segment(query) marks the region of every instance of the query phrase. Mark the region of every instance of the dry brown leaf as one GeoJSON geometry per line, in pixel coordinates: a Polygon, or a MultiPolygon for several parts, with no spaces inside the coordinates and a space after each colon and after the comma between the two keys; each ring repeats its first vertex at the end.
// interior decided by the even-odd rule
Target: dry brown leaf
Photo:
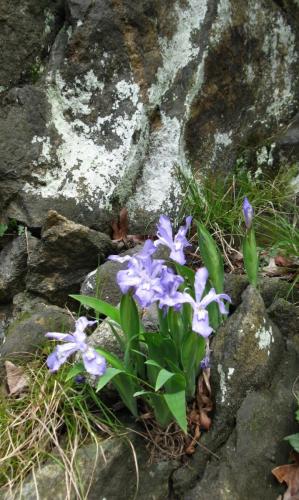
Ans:
{"type": "Polygon", "coordinates": [[[272,473],[280,483],[284,482],[287,484],[288,488],[283,497],[284,500],[299,500],[299,464],[297,463],[295,464],[290,464],[279,466],[273,469],[272,473]]]}
{"type": "Polygon", "coordinates": [[[120,210],[118,221],[113,220],[111,224],[113,233],[112,235],[112,239],[117,242],[123,242],[127,244],[129,243],[133,246],[144,242],[150,236],[138,234],[128,235],[128,211],[125,207],[120,210]]]}
{"type": "Polygon", "coordinates": [[[278,266],[276,263],[276,259],[272,257],[271,257],[269,261],[269,264],[263,268],[263,272],[266,273],[267,276],[282,276],[288,274],[289,274],[289,269],[285,267],[278,266]]]}
{"type": "Polygon", "coordinates": [[[191,432],[190,440],[185,449],[185,454],[192,455],[195,451],[196,447],[201,434],[201,429],[208,430],[210,429],[212,422],[208,414],[213,410],[213,404],[211,398],[210,373],[210,368],[208,368],[203,370],[198,379],[196,400],[194,402],[191,409],[188,414],[188,421],[191,432]]]}
{"type": "Polygon", "coordinates": [[[209,380],[210,378],[210,368],[206,368],[208,369],[203,370],[201,375],[200,375],[198,380],[197,395],[197,405],[199,410],[201,427],[205,429],[205,430],[209,430],[211,424],[211,420],[208,414],[212,411],[213,407],[213,403],[211,399],[211,388],[209,380]]]}
{"type": "Polygon", "coordinates": [[[281,255],[277,255],[275,258],[275,262],[276,266],[281,267],[291,267],[295,264],[294,263],[292,260],[285,257],[281,255]]]}
{"type": "Polygon", "coordinates": [[[24,370],[22,367],[18,367],[9,361],[5,361],[5,366],[8,389],[9,389],[8,395],[10,396],[14,395],[15,396],[25,392],[29,385],[28,379],[24,372],[24,370]]]}
{"type": "Polygon", "coordinates": [[[112,221],[112,226],[113,232],[112,239],[116,241],[122,240],[126,241],[127,237],[128,229],[128,213],[127,208],[123,207],[120,212],[118,221],[112,221]]]}

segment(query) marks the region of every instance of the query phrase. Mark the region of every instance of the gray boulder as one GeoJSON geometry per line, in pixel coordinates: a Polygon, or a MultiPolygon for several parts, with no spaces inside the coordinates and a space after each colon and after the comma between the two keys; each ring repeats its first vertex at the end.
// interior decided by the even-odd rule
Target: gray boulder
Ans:
{"type": "Polygon", "coordinates": [[[273,302],[271,306],[267,310],[269,316],[274,323],[279,327],[280,331],[285,338],[291,338],[299,332],[299,306],[289,302],[283,298],[279,298],[273,302]]]}
{"type": "Polygon", "coordinates": [[[237,310],[224,324],[218,331],[212,343],[213,354],[212,369],[212,377],[214,384],[214,391],[217,387],[216,400],[218,412],[224,410],[233,416],[248,391],[261,387],[273,374],[279,361],[282,347],[282,338],[278,328],[269,320],[262,297],[255,288],[248,286],[242,296],[242,302],[237,310]]]}
{"type": "Polygon", "coordinates": [[[33,309],[21,312],[10,323],[5,333],[4,343],[0,346],[0,362],[8,357],[18,358],[23,359],[26,353],[34,353],[48,341],[44,334],[50,331],[66,332],[71,330],[74,324],[73,320],[69,313],[65,310],[56,306],[45,304],[41,302],[34,305],[33,309]]]}
{"type": "Polygon", "coordinates": [[[9,216],[33,226],[40,226],[48,210],[54,208],[70,219],[103,230],[108,228],[111,217],[126,205],[130,212],[132,230],[139,232],[152,225],[160,213],[178,214],[183,195],[177,177],[177,165],[188,171],[190,166],[202,176],[232,169],[240,151],[257,148],[289,123],[298,108],[298,2],[291,1],[233,0],[215,2],[211,0],[170,1],[148,0],[112,2],[108,0],[20,1],[14,10],[8,0],[2,0],[1,7],[3,46],[0,79],[0,150],[1,204],[9,216]],[[59,7],[64,4],[66,8],[61,16],[59,7]]]}

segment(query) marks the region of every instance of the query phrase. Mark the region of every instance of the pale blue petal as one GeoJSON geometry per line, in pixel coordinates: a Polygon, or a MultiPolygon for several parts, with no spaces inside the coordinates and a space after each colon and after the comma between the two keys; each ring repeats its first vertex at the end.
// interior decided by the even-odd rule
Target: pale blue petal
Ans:
{"type": "Polygon", "coordinates": [[[196,302],[200,302],[206,286],[207,279],[209,274],[207,268],[203,267],[199,269],[198,270],[195,275],[195,281],[194,285],[195,291],[196,302]]]}
{"type": "Polygon", "coordinates": [[[101,376],[105,373],[106,369],[106,362],[105,358],[98,353],[92,348],[89,347],[82,356],[83,361],[85,369],[89,374],[97,376],[101,376]]]}

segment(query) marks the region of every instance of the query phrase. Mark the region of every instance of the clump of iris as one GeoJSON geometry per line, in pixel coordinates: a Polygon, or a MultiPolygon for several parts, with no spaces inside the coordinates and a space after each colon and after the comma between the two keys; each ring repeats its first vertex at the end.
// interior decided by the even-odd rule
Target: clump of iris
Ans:
{"type": "Polygon", "coordinates": [[[186,235],[191,223],[192,218],[187,216],[185,225],[180,227],[176,235],[174,235],[169,218],[163,215],[159,220],[157,231],[158,239],[154,242],[147,240],[142,250],[133,256],[110,256],[108,259],[122,263],[127,262],[127,269],[117,272],[117,283],[123,293],[132,292],[134,297],[141,307],[146,308],[157,302],[160,309],[171,307],[179,311],[183,303],[190,303],[193,309],[193,316],[192,327],[193,331],[207,338],[213,330],[209,323],[207,307],[213,302],[217,303],[222,314],[227,314],[227,310],[224,304],[223,300],[230,302],[230,297],[223,293],[217,294],[214,288],[209,289],[208,294],[204,296],[208,278],[208,271],[204,266],[196,272],[194,285],[195,299],[185,291],[181,291],[184,279],[174,273],[172,269],[167,267],[163,259],[152,259],[158,245],[164,245],[170,249],[170,258],[181,265],[186,263],[184,249],[189,245],[186,235]]]}
{"type": "MultiPolygon", "coordinates": [[[[209,323],[209,318],[207,307],[213,302],[217,303],[221,314],[227,314],[227,310],[223,301],[231,302],[230,297],[224,293],[217,294],[214,288],[210,289],[208,293],[204,296],[208,278],[208,271],[204,266],[196,271],[194,285],[195,299],[183,288],[184,279],[165,264],[165,260],[152,258],[159,244],[169,248],[171,259],[181,265],[187,263],[184,250],[189,244],[186,236],[191,224],[192,218],[187,216],[185,225],[180,227],[178,233],[174,235],[169,217],[162,215],[159,220],[157,231],[158,239],[154,242],[148,238],[141,251],[132,256],[111,255],[108,260],[123,263],[127,262],[127,268],[117,273],[117,282],[123,294],[130,292],[142,308],[147,308],[156,302],[161,310],[167,311],[170,306],[179,311],[184,303],[189,303],[193,309],[192,330],[203,337],[207,339],[213,330],[209,323]]],[[[89,321],[82,316],[76,323],[75,332],[70,334],[56,333],[47,333],[47,337],[65,342],[57,346],[55,350],[47,359],[48,366],[52,372],[57,371],[70,355],[80,351],[86,371],[90,374],[100,376],[104,374],[106,369],[106,362],[104,357],[99,355],[93,348],[88,346],[84,329],[95,323],[89,321]]]]}

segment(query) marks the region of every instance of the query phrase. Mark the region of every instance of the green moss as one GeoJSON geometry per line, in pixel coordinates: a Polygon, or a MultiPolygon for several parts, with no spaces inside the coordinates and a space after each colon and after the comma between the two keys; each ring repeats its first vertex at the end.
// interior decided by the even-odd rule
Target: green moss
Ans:
{"type": "Polygon", "coordinates": [[[28,72],[28,77],[33,84],[37,82],[42,74],[44,69],[43,65],[41,63],[39,58],[37,58],[35,62],[29,67],[28,72]]]}

